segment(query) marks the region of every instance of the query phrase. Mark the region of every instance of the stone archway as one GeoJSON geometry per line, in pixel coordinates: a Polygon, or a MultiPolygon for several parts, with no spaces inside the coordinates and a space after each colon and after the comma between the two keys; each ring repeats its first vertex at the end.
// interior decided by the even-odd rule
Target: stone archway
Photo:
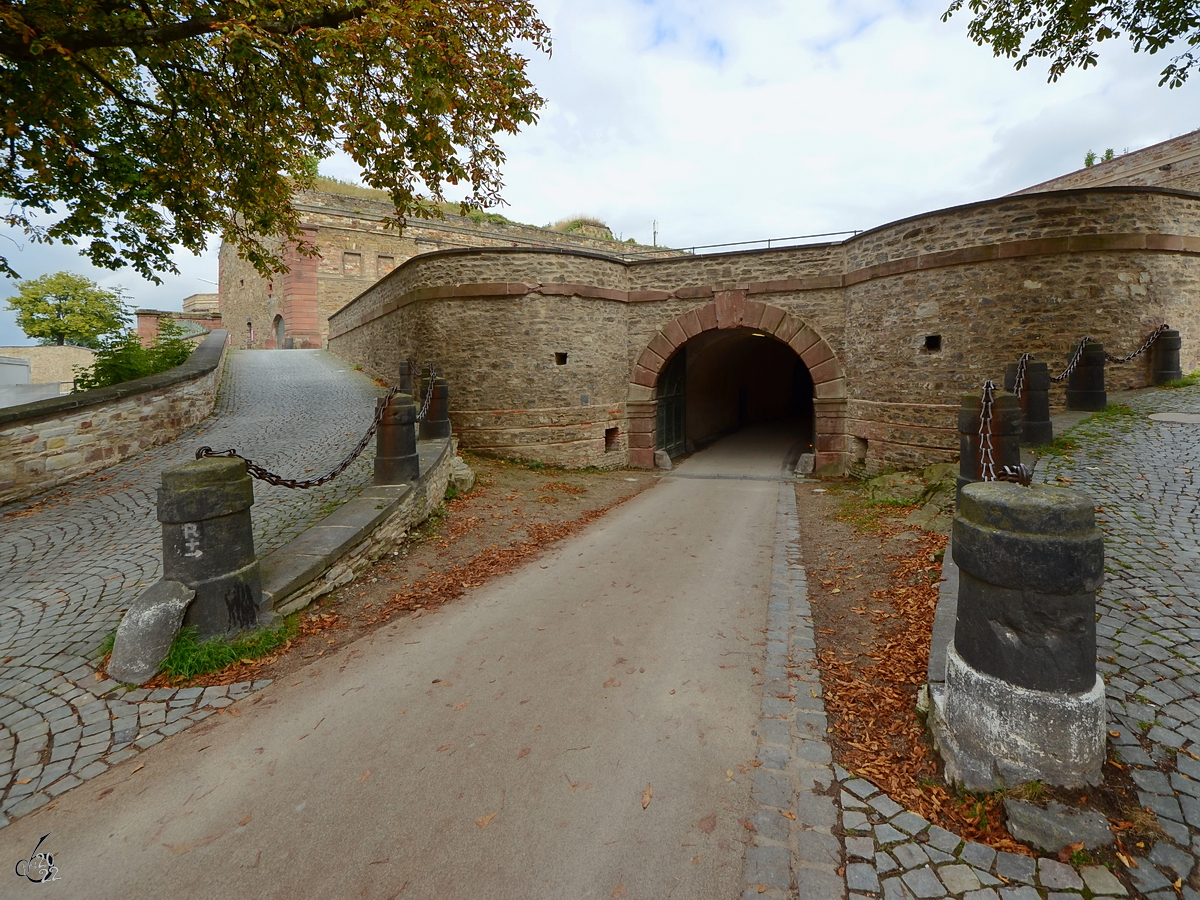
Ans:
{"type": "Polygon", "coordinates": [[[714,301],[673,319],[657,332],[639,356],[628,389],[626,409],[629,425],[630,465],[652,468],[656,437],[657,404],[655,390],[660,373],[679,348],[692,338],[706,331],[721,329],[749,328],[767,333],[790,346],[807,368],[814,384],[815,452],[817,471],[828,474],[844,473],[848,460],[846,421],[847,394],[844,368],[831,347],[810,325],[782,309],[756,301],[747,301],[747,290],[714,291],[714,301]]]}

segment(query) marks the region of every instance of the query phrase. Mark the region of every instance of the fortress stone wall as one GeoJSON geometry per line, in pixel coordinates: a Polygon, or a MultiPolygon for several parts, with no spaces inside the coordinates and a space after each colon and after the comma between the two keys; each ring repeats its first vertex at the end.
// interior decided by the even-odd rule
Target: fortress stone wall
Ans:
{"type": "Polygon", "coordinates": [[[589,227],[570,234],[513,223],[477,222],[467,217],[448,215],[444,221],[412,219],[400,235],[382,224],[394,210],[388,201],[320,191],[300,192],[295,205],[300,215],[305,239],[319,248],[317,257],[303,257],[287,247],[283,253],[290,272],[270,278],[261,277],[248,262],[238,256],[235,245],[223,243],[219,256],[219,292],[222,326],[231,332],[234,347],[272,349],[287,346],[309,348],[326,346],[329,316],[413,256],[450,248],[479,247],[533,247],[587,250],[612,255],[641,251],[651,255],[673,252],[595,236],[589,227]]]}
{"type": "MultiPolygon", "coordinates": [[[[651,465],[656,445],[660,376],[682,348],[702,349],[720,339],[764,339],[788,346],[810,379],[817,465],[828,472],[950,461],[957,456],[956,412],[962,393],[977,392],[984,379],[1002,380],[1005,366],[1027,350],[1059,372],[1080,338],[1089,334],[1114,352],[1127,353],[1164,320],[1182,333],[1184,370],[1200,367],[1200,194],[1150,187],[1102,187],[1090,189],[1028,193],[942,210],[887,224],[843,242],[785,249],[628,261],[582,250],[454,249],[413,257],[329,316],[329,349],[390,381],[405,357],[439,363],[451,383],[451,418],[466,447],[503,455],[575,466],[651,465]]],[[[1148,359],[1109,369],[1110,392],[1148,384],[1148,359]]]]}

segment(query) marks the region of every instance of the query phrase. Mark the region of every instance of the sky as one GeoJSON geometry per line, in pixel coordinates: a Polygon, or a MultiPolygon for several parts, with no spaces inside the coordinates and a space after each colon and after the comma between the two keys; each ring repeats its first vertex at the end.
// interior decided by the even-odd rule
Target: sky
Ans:
{"type": "MultiPolygon", "coordinates": [[[[1200,74],[1181,90],[1156,87],[1169,54],[1133,54],[1124,40],[1100,45],[1100,66],[1048,83],[1044,62],[1019,70],[967,38],[965,14],[940,22],[946,3],[921,0],[807,0],[537,0],[553,36],[553,55],[532,57],[531,78],[547,102],[536,125],[502,139],[506,206],[499,210],[513,220],[540,225],[577,215],[598,216],[619,236],[650,242],[656,225],[659,244],[679,247],[871,228],[906,216],[1005,194],[1081,167],[1086,151],[1133,150],[1200,128],[1200,74]]],[[[202,255],[176,254],[180,275],[164,274],[162,286],[147,282],[131,271],[96,270],[71,247],[30,244],[20,233],[0,230],[0,245],[23,278],[66,269],[89,276],[106,287],[122,287],[134,306],[172,310],[191,293],[216,291],[216,242],[202,255]]],[[[12,313],[0,307],[0,346],[31,344],[14,324],[12,313]]],[[[323,161],[322,173],[356,181],[360,172],[344,155],[323,161]]],[[[0,298],[15,293],[7,280],[0,283],[0,298]]]]}

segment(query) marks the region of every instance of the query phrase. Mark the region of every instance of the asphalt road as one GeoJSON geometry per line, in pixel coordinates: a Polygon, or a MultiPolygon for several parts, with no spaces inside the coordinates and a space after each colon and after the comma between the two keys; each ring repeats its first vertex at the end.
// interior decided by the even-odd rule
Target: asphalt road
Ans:
{"type": "MultiPolygon", "coordinates": [[[[733,898],[740,893],[752,770],[739,769],[755,756],[777,492],[776,476],[790,440],[786,434],[743,432],[691,458],[674,474],[525,568],[479,589],[438,613],[392,625],[127,761],[0,831],[6,866],[32,852],[40,837],[59,868],[61,896],[120,898],[176,896],[479,898],[733,898]]],[[[9,877],[5,897],[45,889],[9,877]]]]}

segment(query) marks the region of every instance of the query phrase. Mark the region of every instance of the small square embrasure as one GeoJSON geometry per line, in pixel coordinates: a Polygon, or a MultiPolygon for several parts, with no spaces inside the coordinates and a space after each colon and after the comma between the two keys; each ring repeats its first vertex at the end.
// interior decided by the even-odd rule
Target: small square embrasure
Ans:
{"type": "Polygon", "coordinates": [[[942,348],[942,339],[941,335],[927,335],[924,340],[924,350],[927,352],[939,352],[942,348]]]}
{"type": "Polygon", "coordinates": [[[556,365],[566,365],[568,356],[567,352],[555,352],[555,361],[556,365]]]}

